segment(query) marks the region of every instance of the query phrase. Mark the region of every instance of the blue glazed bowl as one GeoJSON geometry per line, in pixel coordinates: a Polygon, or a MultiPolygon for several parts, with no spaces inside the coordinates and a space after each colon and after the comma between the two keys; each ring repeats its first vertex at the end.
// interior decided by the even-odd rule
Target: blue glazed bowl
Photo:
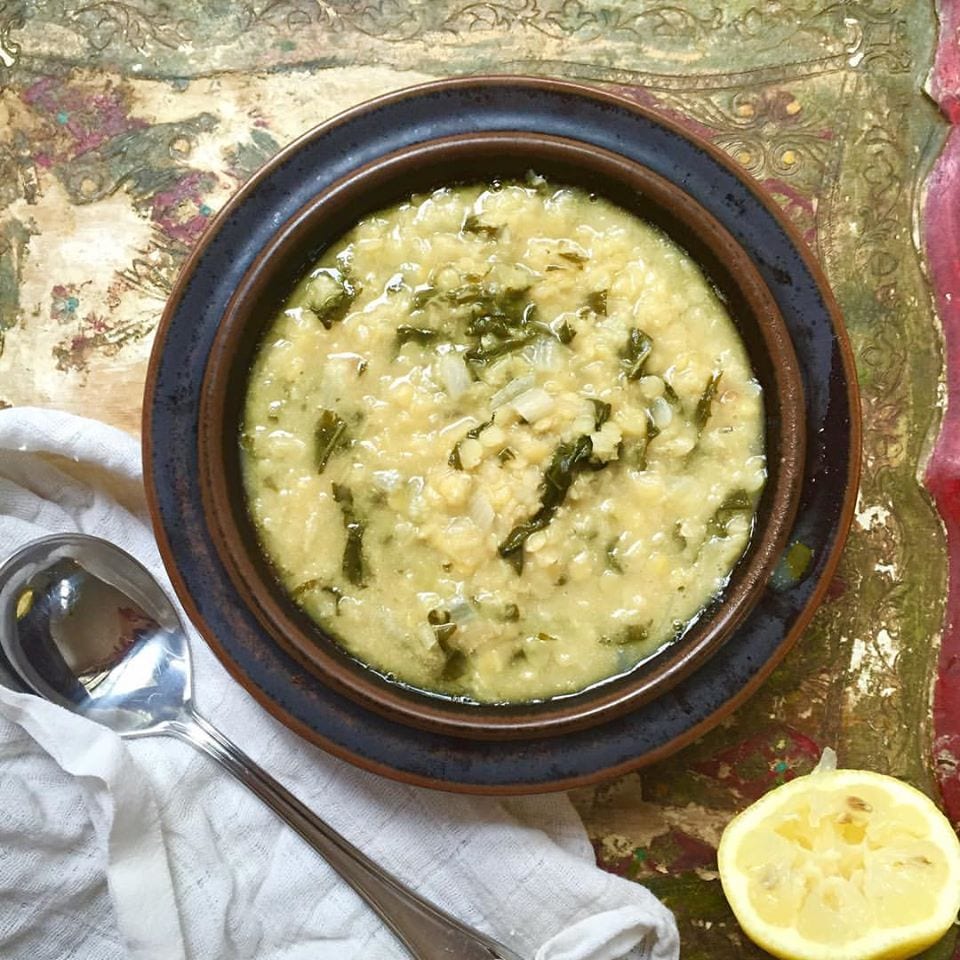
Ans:
{"type": "MultiPolygon", "coordinates": [[[[717,722],[758,685],[800,633],[826,589],[850,521],[858,469],[859,427],[853,366],[841,322],[821,272],[769,199],[725,157],[673,124],[624,100],[571,84],[501,76],[447,81],[393,94],[357,108],[306,134],[262,169],[223,210],[185,268],[162,322],[151,361],[145,406],[144,446],[148,492],[161,551],[184,606],[225,665],[270,711],[307,738],[358,764],[407,781],[477,792],[522,792],[569,787],[636,767],[674,750],[717,722]],[[582,170],[601,157],[644,174],[646,193],[665,183],[646,210],[687,231],[687,242],[720,279],[766,303],[793,345],[802,389],[799,429],[784,447],[785,463],[797,466],[787,498],[763,517],[776,531],[744,602],[716,633],[696,633],[689,648],[667,650],[661,679],[644,673],[569,699],[573,709],[551,703],[513,710],[456,708],[385,685],[330,644],[324,651],[336,669],[306,653],[307,642],[317,649],[316,627],[301,622],[251,546],[243,510],[229,484],[237,393],[255,334],[248,307],[275,281],[291,277],[326,225],[338,235],[367,210],[343,185],[366,181],[368,203],[378,206],[417,186],[413,172],[442,173],[444,152],[430,153],[440,141],[496,144],[498,136],[517,144],[517,131],[542,144],[551,139],[574,145],[582,170]],[[812,559],[800,577],[769,576],[781,552],[797,540],[812,559]],[[714,224],[725,241],[718,246],[698,232],[703,223],[714,224]],[[390,169],[396,158],[417,157],[412,166],[390,169]],[[336,196],[354,199],[336,214],[336,196]],[[803,455],[802,426],[810,440],[803,455]],[[697,214],[684,221],[685,206],[697,214]]],[[[611,198],[630,207],[628,189],[611,198]]],[[[607,183],[630,183],[606,169],[607,183]]]]}

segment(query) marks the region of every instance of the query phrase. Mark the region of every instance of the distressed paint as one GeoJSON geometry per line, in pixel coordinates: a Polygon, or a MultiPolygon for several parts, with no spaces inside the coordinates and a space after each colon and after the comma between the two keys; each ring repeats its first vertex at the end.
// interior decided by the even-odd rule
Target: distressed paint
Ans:
{"type": "MultiPolygon", "coordinates": [[[[144,371],[153,331],[177,270],[213,214],[262,161],[307,128],[363,99],[436,76],[481,71],[540,73],[600,83],[678,120],[726,151],[761,181],[824,265],[846,317],[863,389],[865,462],[858,516],[843,563],[821,610],[798,645],[757,695],[724,725],[676,756],[643,772],[575,795],[603,866],[650,885],[680,916],[685,958],[760,957],[732,921],[715,877],[713,850],[726,819],[772,786],[811,769],[823,745],[837,746],[841,762],[897,774],[932,792],[930,689],[944,608],[945,548],[941,525],[917,479],[939,414],[940,340],[912,231],[920,175],[942,142],[945,126],[920,91],[933,55],[934,20],[927,2],[802,0],[785,4],[636,0],[604,5],[574,0],[421,0],[404,4],[368,0],[154,3],[0,2],[0,405],[36,403],[92,414],[136,433],[144,371]]],[[[931,89],[949,113],[955,109],[956,49],[943,45],[931,89]]],[[[947,795],[957,777],[953,747],[936,771],[947,795]]],[[[783,574],[803,576],[802,548],[797,548],[783,574]]],[[[946,942],[927,957],[939,960],[953,951],[946,942]]]]}
{"type": "Polygon", "coordinates": [[[928,181],[925,204],[925,242],[936,305],[942,326],[948,360],[946,371],[947,405],[940,434],[926,470],[926,481],[946,525],[950,564],[949,599],[934,691],[934,729],[933,752],[938,781],[946,808],[955,822],[960,822],[960,408],[960,224],[960,45],[957,40],[960,29],[960,6],[945,3],[941,8],[941,37],[929,90],[953,125],[944,149],[928,181]]]}

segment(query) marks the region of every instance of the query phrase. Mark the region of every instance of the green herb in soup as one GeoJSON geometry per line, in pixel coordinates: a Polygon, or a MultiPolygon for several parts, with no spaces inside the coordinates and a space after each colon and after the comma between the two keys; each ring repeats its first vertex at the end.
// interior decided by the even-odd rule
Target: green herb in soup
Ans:
{"type": "Polygon", "coordinates": [[[677,636],[720,591],[749,540],[765,472],[762,397],[734,324],[696,264],[663,233],[603,200],[530,174],[525,182],[440,189],[366,218],[324,255],[292,293],[260,344],[249,381],[241,450],[249,507],[266,553],[295,601],[359,660],[418,688],[484,702],[535,700],[573,692],[630,669],[677,636]]]}

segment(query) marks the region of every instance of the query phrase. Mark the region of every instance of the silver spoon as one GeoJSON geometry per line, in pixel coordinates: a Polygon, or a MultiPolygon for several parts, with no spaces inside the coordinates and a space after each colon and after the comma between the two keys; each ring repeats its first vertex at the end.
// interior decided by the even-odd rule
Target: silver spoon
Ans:
{"type": "Polygon", "coordinates": [[[31,692],[107,726],[126,738],[165,735],[183,739],[215,759],[258,796],[309,843],[379,915],[416,960],[523,960],[519,955],[428,902],[377,865],[314,814],[193,709],[191,671],[187,638],[173,605],[148,571],[134,558],[106,541],[83,534],[60,534],[39,539],[22,548],[0,566],[0,647],[13,672],[31,692]]]}

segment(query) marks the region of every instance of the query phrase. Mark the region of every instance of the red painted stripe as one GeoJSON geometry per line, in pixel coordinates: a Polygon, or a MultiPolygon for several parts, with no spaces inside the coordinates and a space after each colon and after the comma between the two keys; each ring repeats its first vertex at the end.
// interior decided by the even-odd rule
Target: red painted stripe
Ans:
{"type": "MultiPolygon", "coordinates": [[[[954,127],[927,183],[927,193],[923,211],[925,251],[937,308],[944,335],[946,355],[947,408],[938,440],[927,468],[925,482],[943,518],[948,539],[949,581],[947,608],[934,692],[933,717],[935,771],[945,809],[955,824],[960,824],[960,126],[954,127]]],[[[960,124],[960,3],[948,1],[939,4],[941,34],[929,90],[953,124],[960,124]]]]}

